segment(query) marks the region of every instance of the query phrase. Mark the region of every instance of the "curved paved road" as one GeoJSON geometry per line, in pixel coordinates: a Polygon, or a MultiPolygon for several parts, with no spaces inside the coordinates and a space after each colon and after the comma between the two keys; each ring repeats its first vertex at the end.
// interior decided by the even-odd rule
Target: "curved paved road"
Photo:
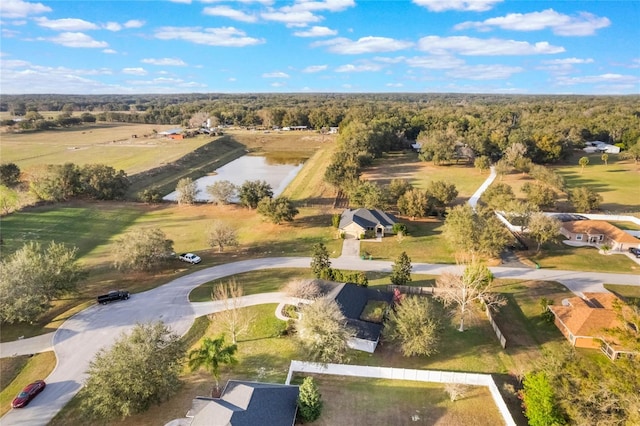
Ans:
{"type": "MultiPolygon", "coordinates": [[[[137,323],[162,320],[180,335],[187,331],[197,316],[220,310],[220,304],[215,302],[189,303],[188,296],[191,289],[203,283],[230,275],[259,269],[299,267],[308,269],[311,258],[264,258],[244,261],[208,268],[180,278],[150,291],[133,295],[130,300],[103,306],[96,305],[81,312],[66,321],[54,335],[53,345],[58,361],[56,368],[47,379],[48,387],[26,409],[12,410],[0,420],[2,426],[25,425],[45,425],[81,388],[89,362],[99,350],[112,344],[117,337],[137,323]]],[[[543,269],[498,268],[491,268],[497,278],[511,278],[560,281],[575,292],[588,291],[603,291],[602,283],[640,285],[640,276],[635,275],[592,273],[543,269]]],[[[352,257],[332,259],[332,266],[343,269],[390,272],[392,261],[370,261],[352,257]]],[[[459,270],[457,266],[425,264],[414,264],[413,272],[438,275],[443,272],[459,270]]],[[[275,303],[282,301],[284,295],[277,293],[250,296],[246,304],[275,303]]]]}

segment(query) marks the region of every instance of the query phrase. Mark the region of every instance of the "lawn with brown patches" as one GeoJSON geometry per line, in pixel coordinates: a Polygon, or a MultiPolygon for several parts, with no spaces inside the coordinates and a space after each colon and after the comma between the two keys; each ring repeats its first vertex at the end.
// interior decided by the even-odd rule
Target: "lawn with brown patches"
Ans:
{"type": "Polygon", "coordinates": [[[504,423],[487,388],[468,386],[462,397],[453,403],[450,399],[441,384],[395,380],[388,380],[320,375],[313,375],[322,395],[323,407],[321,417],[311,424],[321,426],[346,426],[356,424],[376,426],[401,425],[498,425],[504,423]]]}

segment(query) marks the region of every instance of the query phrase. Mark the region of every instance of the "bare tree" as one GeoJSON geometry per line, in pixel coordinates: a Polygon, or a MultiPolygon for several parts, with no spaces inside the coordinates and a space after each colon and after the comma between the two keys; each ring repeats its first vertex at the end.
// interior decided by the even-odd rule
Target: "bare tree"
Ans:
{"type": "Polygon", "coordinates": [[[435,296],[443,302],[445,306],[453,306],[460,318],[460,324],[458,331],[464,331],[464,320],[473,310],[475,304],[481,303],[490,308],[496,309],[500,306],[506,305],[506,300],[492,292],[493,275],[485,265],[473,259],[466,267],[462,275],[445,272],[437,281],[437,285],[439,289],[435,296]]]}
{"type": "Polygon", "coordinates": [[[225,284],[220,284],[215,287],[212,293],[212,299],[223,302],[224,310],[216,314],[217,320],[223,324],[229,332],[234,346],[237,342],[237,337],[247,332],[252,321],[252,317],[248,315],[246,310],[243,310],[242,298],[244,293],[242,286],[238,285],[236,281],[232,279],[225,284]]]}
{"type": "Polygon", "coordinates": [[[458,383],[447,383],[445,386],[445,391],[449,396],[451,402],[455,402],[458,399],[464,396],[468,389],[468,386],[458,383]]]}
{"type": "Polygon", "coordinates": [[[237,231],[233,226],[221,221],[214,221],[208,231],[207,238],[208,244],[212,247],[217,247],[220,254],[226,246],[238,246],[237,231]]]}
{"type": "Polygon", "coordinates": [[[320,296],[321,292],[320,288],[316,280],[312,279],[296,279],[289,282],[285,287],[285,291],[289,296],[302,299],[311,300],[315,299],[320,296]]]}

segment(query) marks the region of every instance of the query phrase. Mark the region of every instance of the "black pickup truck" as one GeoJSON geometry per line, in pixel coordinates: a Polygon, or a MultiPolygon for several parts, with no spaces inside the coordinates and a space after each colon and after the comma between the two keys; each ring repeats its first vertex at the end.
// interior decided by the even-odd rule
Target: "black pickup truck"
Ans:
{"type": "Polygon", "coordinates": [[[130,297],[130,293],[127,291],[120,290],[118,291],[111,291],[107,294],[98,296],[96,301],[101,304],[106,304],[113,301],[122,300],[126,300],[130,297]]]}

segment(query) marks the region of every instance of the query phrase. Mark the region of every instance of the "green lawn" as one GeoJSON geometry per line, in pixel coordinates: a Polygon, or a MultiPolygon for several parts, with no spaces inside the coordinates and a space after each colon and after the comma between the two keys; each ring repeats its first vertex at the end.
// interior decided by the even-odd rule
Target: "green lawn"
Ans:
{"type": "Polygon", "coordinates": [[[640,302],[640,286],[621,285],[609,284],[604,284],[606,289],[615,293],[623,297],[633,299],[638,299],[640,302]]]}
{"type": "Polygon", "coordinates": [[[311,271],[306,269],[294,268],[284,269],[269,269],[254,271],[238,274],[219,280],[211,281],[201,285],[190,292],[189,297],[190,302],[199,302],[210,301],[212,292],[216,285],[226,283],[231,280],[235,280],[237,284],[243,288],[243,294],[246,295],[281,291],[284,286],[291,281],[295,279],[306,278],[313,278],[311,271]]]}
{"type": "Polygon", "coordinates": [[[554,167],[557,172],[565,178],[568,188],[576,188],[582,186],[588,186],[600,194],[603,198],[600,210],[619,213],[640,212],[640,196],[638,190],[640,186],[640,168],[631,160],[618,160],[617,155],[609,154],[608,166],[603,163],[600,154],[575,154],[570,164],[554,167]],[[579,157],[587,156],[591,163],[582,171],[578,163],[579,157]]]}
{"type": "Polygon", "coordinates": [[[544,244],[539,254],[532,253],[528,258],[540,264],[541,268],[556,269],[562,269],[579,271],[606,272],[634,274],[640,274],[640,267],[632,260],[625,256],[616,254],[606,255],[599,254],[597,249],[593,247],[571,247],[561,243],[559,238],[557,244],[544,244]]]}
{"type": "Polygon", "coordinates": [[[375,242],[361,241],[361,254],[371,255],[375,259],[395,260],[403,251],[407,252],[412,261],[416,263],[439,263],[448,264],[455,263],[455,252],[442,235],[443,222],[435,219],[428,219],[411,221],[403,218],[401,222],[406,224],[408,234],[400,240],[395,236],[391,235],[383,238],[381,242],[375,242]]]}

